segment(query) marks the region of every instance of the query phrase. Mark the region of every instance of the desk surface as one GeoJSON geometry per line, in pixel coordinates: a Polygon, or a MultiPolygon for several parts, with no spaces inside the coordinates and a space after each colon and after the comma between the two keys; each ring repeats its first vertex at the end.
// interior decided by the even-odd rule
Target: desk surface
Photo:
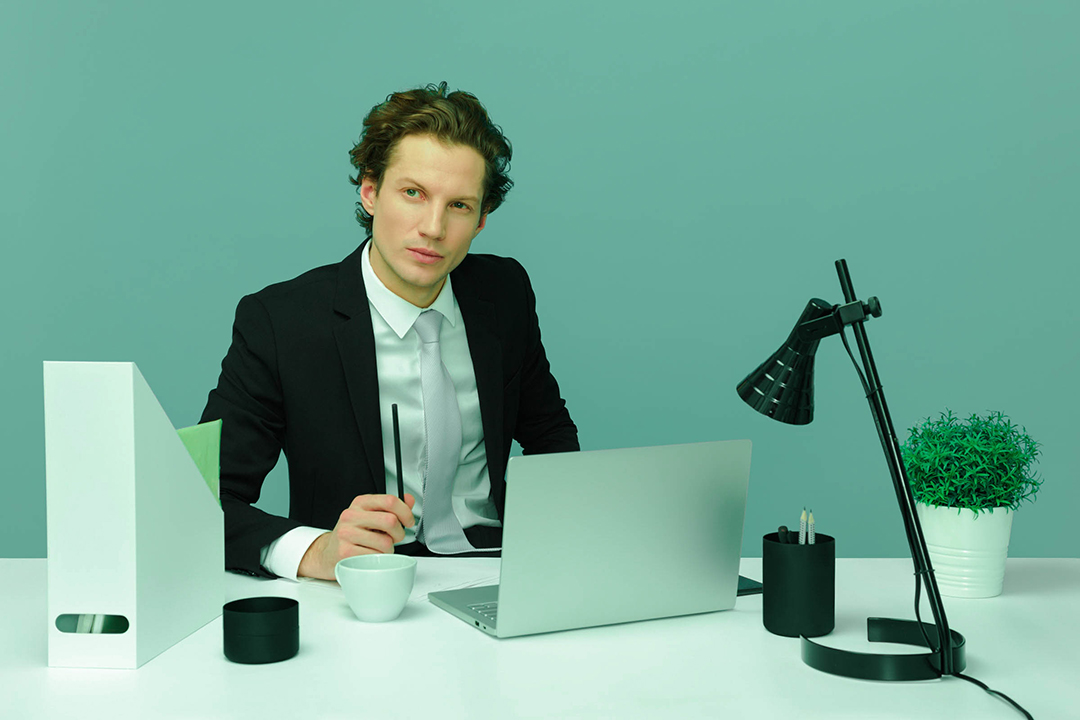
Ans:
{"type": "MultiPolygon", "coordinates": [[[[731,611],[501,640],[491,638],[426,602],[426,592],[497,576],[497,559],[421,559],[413,597],[398,621],[365,625],[354,618],[335,583],[269,581],[228,574],[225,600],[258,595],[295,596],[300,602],[300,652],[291,661],[261,666],[236,665],[223,658],[220,617],[135,671],[47,668],[46,560],[0,560],[0,707],[5,718],[37,718],[407,718],[801,718],[1018,718],[1019,713],[976,687],[955,678],[914,683],[856,681],[820,673],[801,663],[798,640],[773,636],[761,627],[761,596],[743,597],[731,611]]],[[[1038,719],[1080,717],[1079,651],[1080,559],[1009,559],[1004,595],[986,600],[945,599],[950,625],[968,638],[967,673],[1016,699],[1038,719]]],[[[872,652],[884,649],[864,641],[866,616],[912,618],[914,583],[909,559],[842,559],[837,561],[836,630],[821,641],[835,647],[872,652]]],[[[760,559],[743,559],[742,574],[760,578],[760,559]]],[[[886,646],[895,651],[913,651],[905,646],[886,646]]]]}

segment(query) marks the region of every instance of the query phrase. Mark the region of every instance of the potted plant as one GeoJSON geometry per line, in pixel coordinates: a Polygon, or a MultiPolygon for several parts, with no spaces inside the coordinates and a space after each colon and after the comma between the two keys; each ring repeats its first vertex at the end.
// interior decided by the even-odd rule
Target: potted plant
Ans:
{"type": "Polygon", "coordinates": [[[910,429],[908,440],[900,447],[941,594],[959,597],[991,597],[1001,594],[1013,515],[1022,501],[1033,501],[1042,481],[1028,470],[1039,454],[1039,444],[1001,412],[991,412],[983,418],[975,414],[963,421],[947,409],[937,419],[928,418],[910,429]]]}

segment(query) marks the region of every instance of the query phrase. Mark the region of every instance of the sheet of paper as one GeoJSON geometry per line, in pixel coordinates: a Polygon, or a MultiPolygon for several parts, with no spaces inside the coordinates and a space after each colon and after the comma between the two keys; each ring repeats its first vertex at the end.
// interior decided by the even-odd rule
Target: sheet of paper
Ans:
{"type": "Polygon", "coordinates": [[[297,580],[300,583],[340,593],[342,592],[339,584],[333,580],[324,580],[315,578],[303,577],[298,577],[297,580]]]}
{"type": "Polygon", "coordinates": [[[410,600],[426,601],[428,593],[432,592],[485,585],[498,584],[499,578],[500,562],[498,558],[421,558],[417,570],[417,574],[410,600]]]}
{"type": "Polygon", "coordinates": [[[220,443],[222,420],[217,420],[189,427],[178,429],[177,432],[195,463],[211,492],[220,505],[219,477],[220,467],[220,443]]]}

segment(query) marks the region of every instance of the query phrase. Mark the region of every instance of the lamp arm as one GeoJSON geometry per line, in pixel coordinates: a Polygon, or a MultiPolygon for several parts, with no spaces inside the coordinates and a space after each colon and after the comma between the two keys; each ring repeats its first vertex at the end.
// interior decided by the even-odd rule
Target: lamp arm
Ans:
{"type": "MultiPolygon", "coordinates": [[[[903,464],[900,449],[875,364],[863,320],[857,320],[852,326],[864,368],[868,389],[867,397],[890,472],[916,572],[920,579],[925,582],[928,597],[939,638],[937,652],[942,674],[952,674],[960,670],[954,667],[951,637],[942,599],[937,585],[925,539],[915,509],[915,502],[903,464]]],[[[855,303],[855,295],[845,260],[837,260],[836,266],[846,303],[855,303]]]]}

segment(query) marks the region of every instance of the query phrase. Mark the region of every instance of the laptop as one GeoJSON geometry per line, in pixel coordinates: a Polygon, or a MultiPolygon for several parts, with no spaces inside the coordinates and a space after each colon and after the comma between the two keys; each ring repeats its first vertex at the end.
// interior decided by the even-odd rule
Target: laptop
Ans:
{"type": "Polygon", "coordinates": [[[731,609],[736,600],[751,451],[749,439],[663,446],[519,456],[509,460],[499,584],[428,593],[429,601],[483,632],[501,638],[731,609]]]}

